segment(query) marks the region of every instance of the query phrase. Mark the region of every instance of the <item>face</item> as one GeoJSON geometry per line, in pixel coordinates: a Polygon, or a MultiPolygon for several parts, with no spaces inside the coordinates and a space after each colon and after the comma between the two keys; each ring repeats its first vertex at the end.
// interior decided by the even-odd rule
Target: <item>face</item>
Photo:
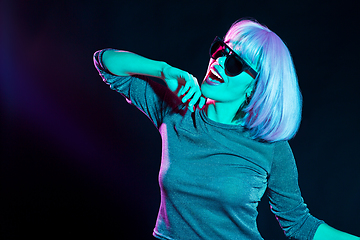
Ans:
{"type": "Polygon", "coordinates": [[[242,72],[238,75],[234,76],[230,76],[226,74],[224,65],[225,63],[226,56],[223,56],[216,59],[211,58],[209,64],[206,75],[201,86],[202,94],[206,97],[218,102],[231,103],[235,104],[240,106],[242,102],[246,99],[246,95],[250,95],[253,88],[254,83],[254,79],[251,75],[246,72],[242,72]]]}

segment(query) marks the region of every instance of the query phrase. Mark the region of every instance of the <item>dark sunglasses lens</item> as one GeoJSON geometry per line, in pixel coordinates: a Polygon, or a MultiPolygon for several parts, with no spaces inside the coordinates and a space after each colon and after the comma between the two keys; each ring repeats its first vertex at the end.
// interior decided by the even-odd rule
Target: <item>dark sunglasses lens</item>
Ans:
{"type": "Polygon", "coordinates": [[[227,58],[225,66],[227,73],[233,76],[238,75],[243,70],[243,66],[242,62],[237,59],[236,58],[236,57],[232,55],[227,58]]]}
{"type": "Polygon", "coordinates": [[[210,50],[210,54],[211,58],[216,59],[222,56],[223,56],[223,52],[224,48],[223,44],[219,41],[217,41],[213,43],[210,50]]]}

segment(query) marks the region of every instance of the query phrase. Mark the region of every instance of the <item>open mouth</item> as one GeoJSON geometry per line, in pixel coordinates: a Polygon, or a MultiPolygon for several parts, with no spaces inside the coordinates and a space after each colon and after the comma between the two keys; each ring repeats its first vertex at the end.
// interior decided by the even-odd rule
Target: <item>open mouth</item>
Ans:
{"type": "Polygon", "coordinates": [[[224,81],[222,78],[215,70],[211,69],[210,69],[207,79],[207,83],[213,85],[217,85],[225,82],[224,81]]]}

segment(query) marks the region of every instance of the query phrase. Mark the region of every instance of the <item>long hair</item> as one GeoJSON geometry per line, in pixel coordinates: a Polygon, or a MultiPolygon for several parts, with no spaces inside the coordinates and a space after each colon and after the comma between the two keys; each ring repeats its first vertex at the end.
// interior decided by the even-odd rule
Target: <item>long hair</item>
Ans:
{"type": "Polygon", "coordinates": [[[301,118],[302,99],[292,58],[288,49],[282,40],[273,32],[265,26],[251,20],[240,20],[233,24],[225,36],[225,41],[230,43],[243,59],[251,65],[258,73],[255,81],[255,85],[249,103],[242,109],[244,127],[247,128],[252,138],[271,142],[291,139],[297,132],[300,124],[301,118]]]}

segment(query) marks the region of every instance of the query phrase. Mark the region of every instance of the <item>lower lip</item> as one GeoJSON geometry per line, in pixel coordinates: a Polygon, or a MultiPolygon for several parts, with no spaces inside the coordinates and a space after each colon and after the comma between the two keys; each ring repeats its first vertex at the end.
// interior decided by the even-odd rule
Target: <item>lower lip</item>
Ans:
{"type": "Polygon", "coordinates": [[[207,77],[205,80],[206,83],[210,85],[217,86],[215,85],[220,85],[223,83],[215,80],[210,79],[212,78],[207,77]]]}

